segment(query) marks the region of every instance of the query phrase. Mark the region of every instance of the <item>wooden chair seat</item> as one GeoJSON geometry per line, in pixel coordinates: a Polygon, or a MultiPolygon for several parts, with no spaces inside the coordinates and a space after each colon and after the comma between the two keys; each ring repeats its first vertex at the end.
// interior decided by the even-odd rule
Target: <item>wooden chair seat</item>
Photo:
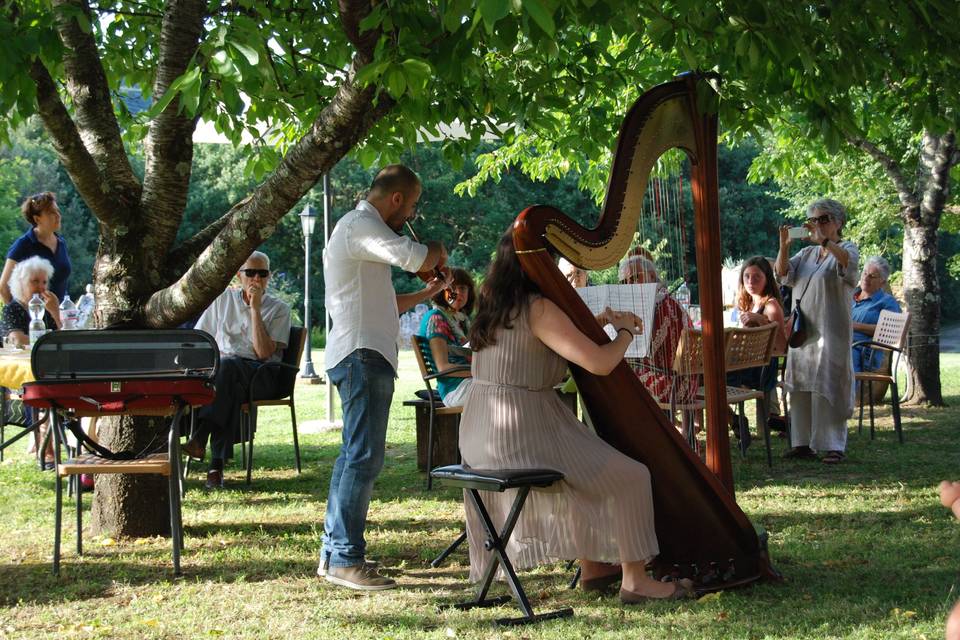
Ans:
{"type": "Polygon", "coordinates": [[[113,460],[90,454],[85,454],[65,460],[57,466],[57,472],[59,476],[65,476],[83,474],[154,474],[169,476],[171,467],[168,453],[163,452],[148,455],[142,458],[127,460],[113,460]]]}
{"type": "Polygon", "coordinates": [[[855,381],[880,382],[893,382],[893,375],[877,372],[862,372],[855,374],[855,381]]]}

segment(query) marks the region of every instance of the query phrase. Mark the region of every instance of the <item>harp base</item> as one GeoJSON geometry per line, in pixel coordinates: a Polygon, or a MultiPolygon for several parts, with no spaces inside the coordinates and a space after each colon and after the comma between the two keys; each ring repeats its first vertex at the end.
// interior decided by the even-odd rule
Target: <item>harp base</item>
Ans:
{"type": "Polygon", "coordinates": [[[695,591],[700,594],[744,587],[759,581],[771,581],[778,582],[783,580],[783,576],[770,562],[768,547],[768,534],[764,529],[756,527],[758,547],[755,553],[734,558],[693,562],[679,562],[670,563],[669,559],[657,558],[651,565],[654,577],[658,579],[689,579],[693,581],[695,591]]]}

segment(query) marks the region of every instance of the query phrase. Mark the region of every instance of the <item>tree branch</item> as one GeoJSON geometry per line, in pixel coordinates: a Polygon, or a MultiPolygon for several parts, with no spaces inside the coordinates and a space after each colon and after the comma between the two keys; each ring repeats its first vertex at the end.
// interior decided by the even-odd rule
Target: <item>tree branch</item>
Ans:
{"type": "MultiPolygon", "coordinates": [[[[145,223],[151,230],[147,254],[160,257],[166,255],[175,240],[186,204],[193,157],[192,137],[198,117],[182,113],[180,96],[176,96],[151,122],[144,146],[145,158],[145,171],[142,203],[145,223]]],[[[174,81],[186,71],[198,48],[202,33],[206,3],[201,0],[167,0],[161,27],[157,72],[152,94],[158,98],[166,92],[174,81]]]]}
{"type": "Polygon", "coordinates": [[[99,220],[107,225],[116,224],[121,220],[113,198],[103,188],[104,181],[94,159],[86,148],[74,122],[71,118],[58,93],[54,82],[47,69],[40,60],[36,59],[31,66],[29,73],[37,88],[38,111],[60,160],[77,189],[90,209],[96,213],[99,220]]]}
{"type": "Polygon", "coordinates": [[[956,154],[956,141],[954,131],[949,131],[941,136],[936,136],[924,130],[923,139],[923,150],[921,154],[921,163],[925,168],[927,176],[923,189],[922,213],[925,223],[935,229],[939,227],[940,221],[946,202],[949,189],[950,173],[956,154]]]}
{"type": "MultiPolygon", "coordinates": [[[[386,93],[378,94],[374,86],[359,88],[356,84],[356,72],[369,61],[372,50],[356,53],[347,75],[330,103],[323,109],[306,134],[291,148],[271,175],[244,201],[237,204],[225,218],[223,226],[197,259],[176,282],[150,296],[139,315],[143,322],[152,327],[172,326],[198,314],[222,291],[249,254],[274,232],[277,222],[344,156],[367,135],[370,130],[396,103],[386,93]]],[[[370,9],[365,0],[340,0],[341,10],[347,4],[352,13],[344,19],[345,30],[353,20],[355,28],[370,9]]],[[[194,238],[188,241],[194,251],[202,242],[194,238]]],[[[375,32],[371,42],[375,43],[380,33],[375,32]]]]}
{"type": "Polygon", "coordinates": [[[920,215],[920,207],[921,203],[915,190],[910,185],[898,163],[875,144],[863,138],[848,135],[847,139],[849,143],[867,154],[881,165],[894,185],[903,210],[903,216],[915,219],[920,215]]]}
{"type": "MultiPolygon", "coordinates": [[[[91,23],[97,18],[92,14],[86,0],[54,0],[57,29],[64,45],[64,71],[67,89],[74,107],[76,127],[84,146],[97,167],[102,186],[101,190],[110,194],[109,207],[93,204],[101,201],[94,193],[88,202],[94,214],[102,221],[117,217],[117,211],[133,211],[138,203],[141,187],[129,163],[114,112],[109,87],[91,28],[85,32],[74,15],[81,11],[91,23]]],[[[81,190],[81,195],[87,200],[88,194],[81,190]]]]}
{"type": "Polygon", "coordinates": [[[250,198],[246,198],[235,205],[225,214],[183,242],[169,253],[167,258],[169,281],[173,281],[183,275],[187,267],[195,262],[202,251],[220,232],[237,210],[248,202],[250,198]]]}

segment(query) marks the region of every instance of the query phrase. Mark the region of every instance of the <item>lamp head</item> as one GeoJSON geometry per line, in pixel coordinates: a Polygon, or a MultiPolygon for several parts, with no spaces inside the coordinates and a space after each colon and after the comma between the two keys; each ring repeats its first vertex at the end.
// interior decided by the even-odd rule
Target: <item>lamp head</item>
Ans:
{"type": "Polygon", "coordinates": [[[305,238],[309,237],[313,234],[317,217],[316,209],[314,208],[308,203],[299,215],[301,223],[302,232],[305,238]]]}

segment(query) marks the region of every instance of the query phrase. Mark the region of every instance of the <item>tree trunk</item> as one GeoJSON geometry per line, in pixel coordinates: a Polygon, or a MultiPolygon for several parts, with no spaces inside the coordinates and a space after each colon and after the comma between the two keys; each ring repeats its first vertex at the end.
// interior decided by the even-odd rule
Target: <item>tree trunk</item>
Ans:
{"type": "MultiPolygon", "coordinates": [[[[98,476],[91,518],[93,532],[114,536],[141,537],[145,536],[170,535],[168,477],[155,475],[108,474],[98,476]]],[[[167,418],[123,417],[117,418],[101,419],[99,423],[99,439],[110,449],[116,451],[126,450],[138,453],[145,451],[167,451],[167,418]]]]}
{"type": "MultiPolygon", "coordinates": [[[[122,475],[102,475],[98,480],[92,508],[92,527],[94,532],[118,536],[140,537],[170,534],[168,481],[166,477],[155,475],[122,475]]],[[[148,279],[142,275],[142,270],[155,262],[155,257],[144,255],[142,239],[147,230],[134,228],[107,229],[102,227],[102,235],[94,270],[98,327],[103,328],[135,317],[135,311],[153,289],[148,279]]],[[[167,418],[124,417],[105,419],[100,422],[99,440],[112,451],[150,452],[167,450],[167,418]]]]}
{"type": "Polygon", "coordinates": [[[908,217],[904,229],[902,272],[904,285],[903,291],[907,309],[912,314],[907,353],[908,373],[906,403],[932,406],[944,406],[940,376],[940,356],[941,292],[936,268],[938,247],[937,227],[931,228],[922,222],[908,217]]]}

